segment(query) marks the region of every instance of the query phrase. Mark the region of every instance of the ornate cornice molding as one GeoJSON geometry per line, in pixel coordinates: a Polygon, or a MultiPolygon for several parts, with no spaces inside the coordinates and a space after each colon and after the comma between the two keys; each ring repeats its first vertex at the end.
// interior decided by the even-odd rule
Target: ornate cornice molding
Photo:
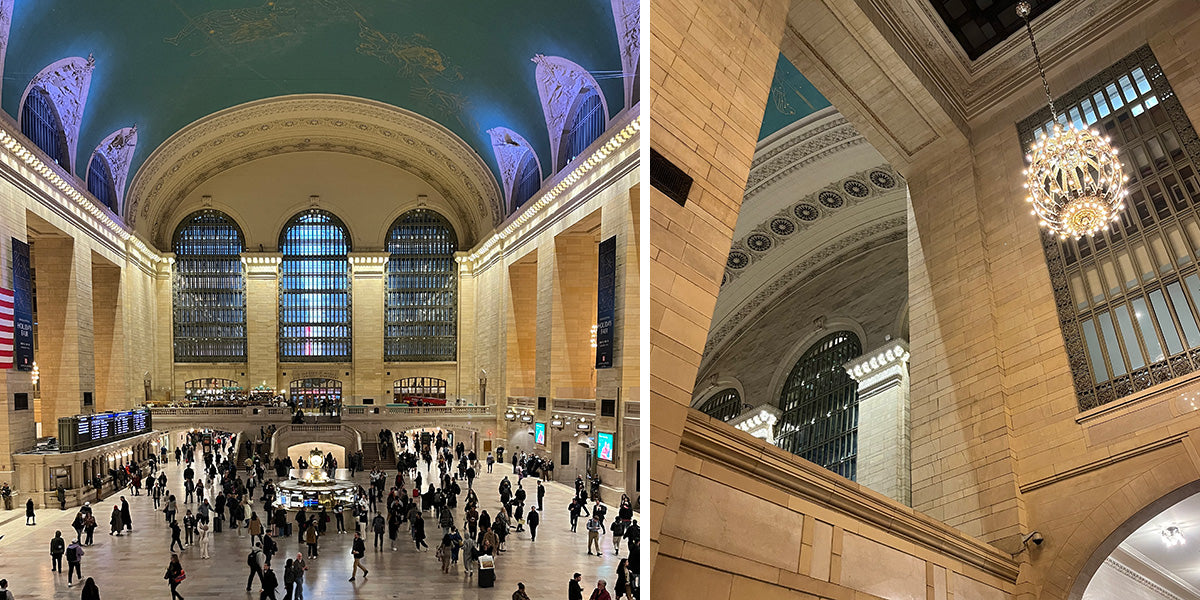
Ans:
{"type": "Polygon", "coordinates": [[[288,152],[313,151],[341,152],[372,158],[412,172],[435,188],[471,228],[463,244],[474,243],[504,219],[500,188],[486,164],[471,147],[442,125],[411,111],[368,99],[328,94],[300,94],[258,100],[217,112],[189,125],[172,135],[151,154],[133,178],[124,212],[126,222],[161,245],[165,238],[164,217],[197,186],[220,172],[255,159],[288,152]]]}
{"type": "Polygon", "coordinates": [[[794,135],[756,156],[752,164],[742,203],[748,202],[761,192],[785,177],[803,168],[849,148],[866,143],[866,139],[842,116],[836,112],[823,120],[817,122],[799,135],[794,135]]]}

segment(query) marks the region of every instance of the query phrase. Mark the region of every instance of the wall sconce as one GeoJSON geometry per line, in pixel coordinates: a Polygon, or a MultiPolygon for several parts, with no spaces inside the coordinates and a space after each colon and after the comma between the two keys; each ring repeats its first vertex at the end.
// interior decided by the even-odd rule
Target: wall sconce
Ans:
{"type": "Polygon", "coordinates": [[[550,421],[550,425],[556,429],[561,431],[564,428],[565,424],[564,420],[558,415],[554,415],[550,421]]]}
{"type": "Polygon", "coordinates": [[[515,421],[517,417],[516,413],[509,407],[504,414],[504,418],[508,421],[515,421]]]}
{"type": "Polygon", "coordinates": [[[523,410],[520,419],[523,423],[532,423],[534,419],[533,415],[523,410]]]}
{"type": "Polygon", "coordinates": [[[585,418],[581,418],[579,422],[576,426],[576,429],[581,432],[590,432],[592,428],[591,423],[585,418]]]}

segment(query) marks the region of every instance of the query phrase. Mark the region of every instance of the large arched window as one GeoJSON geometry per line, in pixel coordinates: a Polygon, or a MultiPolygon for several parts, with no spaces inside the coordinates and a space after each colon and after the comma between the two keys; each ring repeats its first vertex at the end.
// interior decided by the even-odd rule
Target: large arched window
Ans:
{"type": "Polygon", "coordinates": [[[351,357],[351,311],[349,250],[351,245],[348,229],[337,217],[327,211],[310,209],[295,216],[286,224],[280,236],[279,246],[283,255],[279,280],[279,349],[281,361],[349,361],[351,357]]]}
{"type": "Polygon", "coordinates": [[[385,358],[389,361],[456,361],[456,323],[457,271],[454,254],[457,249],[457,238],[450,223],[437,212],[427,209],[416,209],[401,215],[393,224],[387,238],[387,251],[392,254],[388,260],[385,329],[385,358]]]}
{"type": "Polygon", "coordinates": [[[576,108],[568,129],[564,134],[558,155],[560,164],[556,167],[560,170],[581,153],[604,132],[606,125],[605,112],[597,89],[590,87],[585,87],[580,93],[576,108]]]}
{"type": "Polygon", "coordinates": [[[723,421],[728,421],[740,415],[742,411],[742,402],[739,392],[734,388],[729,388],[719,392],[711,397],[700,406],[698,410],[723,421]]]}
{"type": "Polygon", "coordinates": [[[846,362],[861,355],[860,341],[853,332],[839,331],[823,338],[806,351],[789,373],[782,390],[779,405],[782,414],[776,426],[777,446],[849,479],[855,479],[856,471],[858,409],[857,382],[842,368],[846,362]]]}
{"type": "Polygon", "coordinates": [[[89,192],[106,207],[115,212],[117,199],[114,180],[107,160],[97,152],[90,161],[87,173],[87,187],[89,192]]]}
{"type": "Polygon", "coordinates": [[[21,132],[57,163],[69,172],[71,171],[67,139],[66,134],[57,110],[46,91],[40,87],[35,87],[30,90],[21,111],[21,132]]]}
{"type": "Polygon", "coordinates": [[[176,229],[173,240],[175,258],[173,276],[173,307],[174,353],[176,362],[245,362],[247,355],[245,285],[240,254],[244,248],[244,236],[235,221],[222,212],[206,209],[187,216],[176,229]]]}
{"type": "Polygon", "coordinates": [[[512,194],[512,207],[513,211],[518,209],[531,198],[540,189],[542,181],[537,161],[532,151],[527,151],[517,171],[517,175],[512,194]]]}

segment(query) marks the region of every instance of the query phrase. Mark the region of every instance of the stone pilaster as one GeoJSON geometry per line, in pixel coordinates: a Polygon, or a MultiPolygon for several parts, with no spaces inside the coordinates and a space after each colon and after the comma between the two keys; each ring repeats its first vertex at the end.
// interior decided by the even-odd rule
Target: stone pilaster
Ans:
{"type": "Polygon", "coordinates": [[[266,382],[267,386],[278,387],[278,292],[279,286],[278,277],[282,254],[271,252],[246,252],[241,255],[246,274],[248,381],[248,388],[253,388],[266,382]]]}
{"type": "MultiPolygon", "coordinates": [[[[155,352],[154,368],[151,380],[151,395],[153,400],[169,400],[173,391],[174,372],[173,287],[172,276],[174,260],[174,254],[166,254],[167,260],[157,264],[152,283],[153,299],[155,310],[154,348],[155,352]]],[[[182,396],[183,390],[178,392],[182,396]]]]}
{"type": "Polygon", "coordinates": [[[122,291],[122,268],[94,257],[92,267],[92,295],[95,359],[95,406],[97,412],[125,409],[130,404],[128,396],[127,358],[124,349],[124,328],[123,307],[125,303],[122,291]]]}
{"type": "Polygon", "coordinates": [[[458,290],[458,308],[456,381],[453,383],[455,396],[475,404],[484,404],[479,400],[480,378],[475,358],[476,346],[477,308],[476,293],[477,283],[475,275],[463,260],[467,252],[456,252],[456,265],[459,271],[458,290]]]}
{"type": "Polygon", "coordinates": [[[390,394],[381,397],[382,391],[392,383],[383,381],[385,286],[387,263],[390,254],[386,252],[350,252],[349,257],[352,270],[352,371],[353,383],[352,394],[343,400],[350,404],[361,404],[364,397],[374,398],[376,404],[385,404],[391,401],[390,394]]]}
{"type": "Polygon", "coordinates": [[[57,435],[57,418],[93,411],[95,405],[84,407],[83,396],[94,392],[95,382],[93,337],[91,252],[88,248],[67,237],[45,237],[36,240],[32,254],[36,272],[38,311],[38,361],[41,379],[41,411],[42,435],[57,435]]]}
{"type": "Polygon", "coordinates": [[[520,261],[508,267],[508,298],[506,348],[506,396],[535,396],[534,384],[536,372],[536,350],[538,314],[538,263],[535,259],[520,261]]]}
{"type": "Polygon", "coordinates": [[[908,344],[902,340],[894,340],[847,363],[844,368],[858,383],[858,401],[859,405],[857,459],[857,482],[907,505],[911,505],[911,466],[910,453],[908,344]]]}
{"type": "Polygon", "coordinates": [[[555,257],[553,273],[552,303],[551,398],[594,398],[595,351],[591,346],[592,326],[596,323],[597,281],[597,243],[592,234],[561,234],[555,238],[555,257]]]}

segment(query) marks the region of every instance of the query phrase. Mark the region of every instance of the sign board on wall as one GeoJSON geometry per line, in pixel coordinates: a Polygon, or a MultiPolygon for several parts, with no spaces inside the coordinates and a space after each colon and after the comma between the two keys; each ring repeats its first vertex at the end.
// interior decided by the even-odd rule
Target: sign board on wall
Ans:
{"type": "Polygon", "coordinates": [[[614,433],[598,432],[596,438],[596,455],[598,459],[611,462],[613,461],[614,433]]]}
{"type": "Polygon", "coordinates": [[[23,371],[32,371],[34,359],[33,350],[32,315],[32,284],[30,272],[30,246],[14,237],[12,241],[13,285],[13,316],[14,320],[13,363],[16,369],[23,371]]]}
{"type": "Polygon", "coordinates": [[[597,321],[596,340],[596,369],[612,368],[613,362],[616,282],[616,236],[604,240],[599,244],[598,265],[597,321]]]}
{"type": "Polygon", "coordinates": [[[546,441],[546,424],[538,422],[534,426],[534,432],[535,444],[541,445],[545,445],[546,441]]]}

